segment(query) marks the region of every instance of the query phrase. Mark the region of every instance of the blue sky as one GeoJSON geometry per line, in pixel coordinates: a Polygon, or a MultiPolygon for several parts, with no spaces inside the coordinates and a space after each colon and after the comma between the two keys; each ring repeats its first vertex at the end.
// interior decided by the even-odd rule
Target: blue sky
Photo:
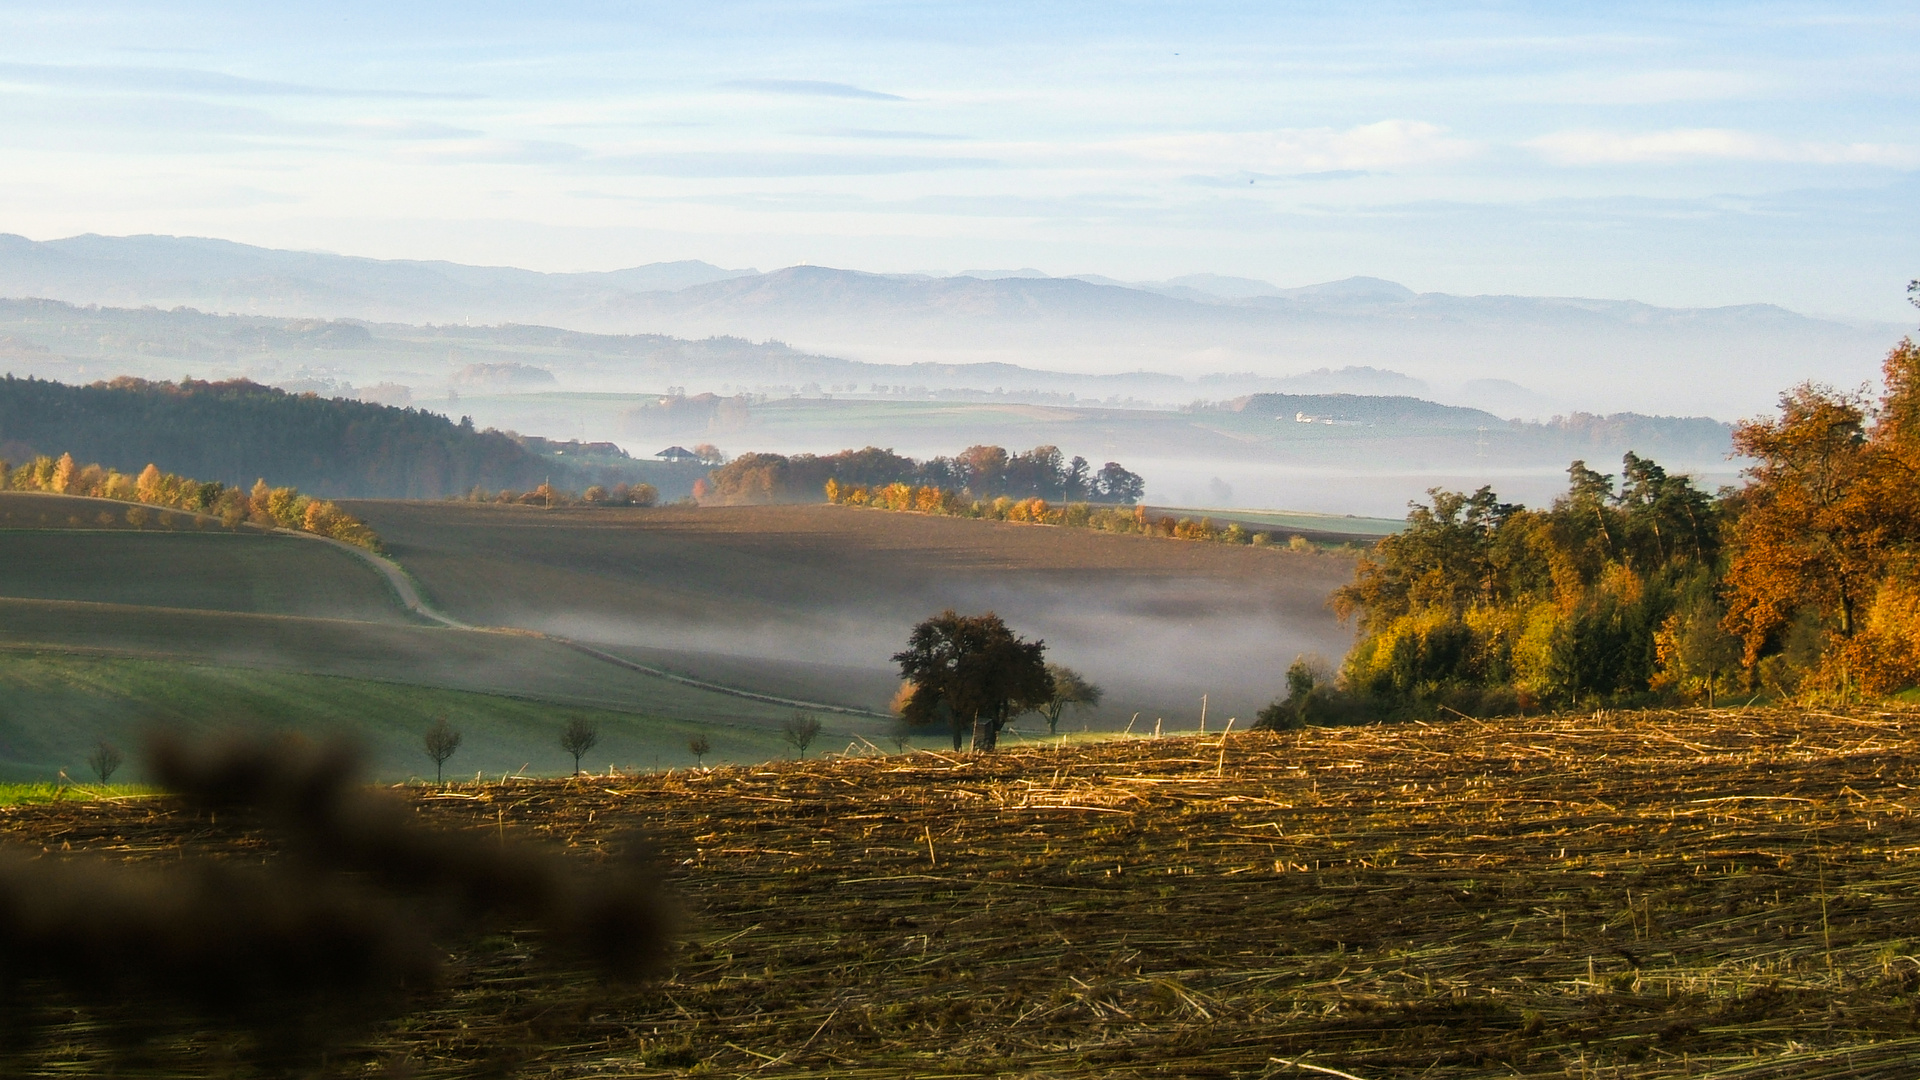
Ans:
{"type": "Polygon", "coordinates": [[[1208,271],[1295,285],[1366,273],[1431,291],[1617,296],[1678,305],[1774,302],[1804,310],[1907,321],[1903,285],[1920,273],[1920,70],[1911,60],[1920,12],[1912,3],[1579,5],[702,3],[642,4],[54,4],[28,0],[0,5],[0,229],[43,239],[84,232],[201,234],[275,246],[576,271],[686,258],[766,269],[799,261],[892,272],[1019,268],[1147,280],[1208,271]]]}

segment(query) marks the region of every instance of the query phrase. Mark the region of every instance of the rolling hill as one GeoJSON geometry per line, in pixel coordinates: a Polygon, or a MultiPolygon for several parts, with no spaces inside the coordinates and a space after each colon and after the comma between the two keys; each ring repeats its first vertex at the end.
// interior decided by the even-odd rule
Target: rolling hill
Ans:
{"type": "MultiPolygon", "coordinates": [[[[554,733],[570,717],[586,717],[603,729],[597,768],[688,764],[687,739],[707,733],[719,759],[765,760],[782,752],[777,730],[793,707],[700,687],[606,660],[537,634],[447,629],[408,612],[379,573],[345,547],[286,534],[201,533],[172,528],[99,527],[96,500],[0,492],[0,778],[46,778],[59,768],[80,777],[86,748],[100,736],[134,747],[149,723],[201,727],[264,722],[318,734],[347,733],[371,746],[381,776],[418,775],[425,760],[417,752],[418,733],[437,716],[449,716],[469,737],[452,767],[497,773],[562,767],[554,733]]],[[[826,714],[829,738],[884,729],[877,721],[826,714]]]]}
{"type": "Polygon", "coordinates": [[[165,383],[126,378],[80,386],[10,375],[0,379],[0,460],[67,454],[134,474],[151,462],[170,472],[245,488],[263,476],[325,498],[344,495],[430,498],[465,493],[473,487],[528,489],[550,480],[577,490],[592,483],[640,477],[620,459],[595,466],[532,450],[526,440],[419,410],[289,392],[246,381],[165,383]]]}

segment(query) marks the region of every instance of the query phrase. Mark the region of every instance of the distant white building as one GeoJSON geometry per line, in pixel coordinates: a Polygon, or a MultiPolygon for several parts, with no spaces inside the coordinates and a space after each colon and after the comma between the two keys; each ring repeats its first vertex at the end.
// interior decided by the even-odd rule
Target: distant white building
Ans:
{"type": "Polygon", "coordinates": [[[658,452],[655,456],[661,460],[670,463],[687,463],[700,461],[698,455],[683,447],[675,445],[658,452]]]}

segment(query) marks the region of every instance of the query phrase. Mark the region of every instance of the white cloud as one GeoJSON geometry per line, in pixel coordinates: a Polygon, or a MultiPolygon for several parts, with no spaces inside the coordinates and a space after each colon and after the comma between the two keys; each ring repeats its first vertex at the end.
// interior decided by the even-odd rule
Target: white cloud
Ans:
{"type": "Polygon", "coordinates": [[[1729,129],[1700,128],[1626,134],[1581,130],[1552,133],[1524,143],[1559,164],[1582,165],[1661,163],[1691,160],[1727,160],[1811,164],[1861,164],[1911,168],[1920,164],[1920,148],[1899,144],[1796,141],[1729,129]]]}
{"type": "Polygon", "coordinates": [[[1208,167],[1262,173],[1290,173],[1377,169],[1450,162],[1468,158],[1479,152],[1479,143],[1449,136],[1444,128],[1430,123],[1394,119],[1338,130],[1330,128],[1282,129],[1259,132],[1217,132],[1141,138],[1112,144],[1115,148],[1147,158],[1208,167]]]}

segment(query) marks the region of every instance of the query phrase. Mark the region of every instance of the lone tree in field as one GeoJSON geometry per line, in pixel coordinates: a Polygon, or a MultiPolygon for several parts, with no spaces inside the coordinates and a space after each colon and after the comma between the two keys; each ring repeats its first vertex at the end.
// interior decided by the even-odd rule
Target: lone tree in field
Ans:
{"type": "Polygon", "coordinates": [[[598,735],[596,727],[584,719],[575,719],[568,723],[561,733],[560,746],[574,757],[574,775],[581,773],[581,758],[598,743],[598,735]]]}
{"type": "Polygon", "coordinates": [[[457,751],[462,741],[462,734],[448,723],[445,717],[438,717],[425,733],[423,743],[426,754],[434,761],[436,768],[436,784],[441,783],[444,763],[457,751]]]}
{"type": "Polygon", "coordinates": [[[1053,682],[1053,690],[1048,699],[1038,710],[1047,723],[1049,735],[1057,734],[1057,725],[1068,706],[1084,709],[1098,705],[1105,692],[1098,686],[1089,682],[1072,669],[1060,664],[1046,664],[1046,670],[1053,682]]]}
{"type": "Polygon", "coordinates": [[[783,739],[795,749],[798,757],[804,759],[807,748],[819,734],[822,726],[817,718],[810,713],[804,712],[796,712],[784,723],[782,731],[783,739]]]}
{"type": "Polygon", "coordinates": [[[967,617],[948,610],[915,626],[906,649],[891,658],[900,665],[900,676],[914,687],[900,709],[903,720],[914,725],[931,725],[949,717],[956,749],[961,745],[963,727],[970,722],[975,750],[995,750],[999,733],[1014,715],[1046,707],[1055,692],[1054,681],[1044,661],[1045,642],[1019,639],[993,612],[967,617]]]}
{"type": "Polygon", "coordinates": [[[712,750],[711,741],[704,735],[697,735],[689,740],[688,746],[689,750],[696,758],[697,764],[704,767],[704,756],[712,750]]]}
{"type": "Polygon", "coordinates": [[[122,753],[114,744],[104,739],[99,739],[89,754],[87,761],[94,773],[98,775],[102,784],[108,783],[111,776],[123,761],[122,753]]]}

